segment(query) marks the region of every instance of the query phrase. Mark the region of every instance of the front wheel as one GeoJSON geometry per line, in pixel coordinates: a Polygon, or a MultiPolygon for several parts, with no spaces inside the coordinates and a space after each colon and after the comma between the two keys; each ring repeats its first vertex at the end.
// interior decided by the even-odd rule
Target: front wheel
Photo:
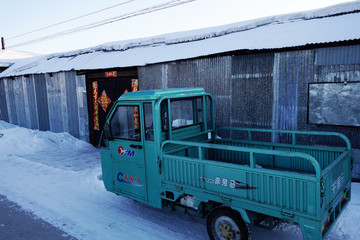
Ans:
{"type": "Polygon", "coordinates": [[[211,240],[248,240],[248,229],[246,223],[242,219],[239,213],[229,208],[219,208],[210,213],[207,219],[207,231],[209,236],[211,240]]]}

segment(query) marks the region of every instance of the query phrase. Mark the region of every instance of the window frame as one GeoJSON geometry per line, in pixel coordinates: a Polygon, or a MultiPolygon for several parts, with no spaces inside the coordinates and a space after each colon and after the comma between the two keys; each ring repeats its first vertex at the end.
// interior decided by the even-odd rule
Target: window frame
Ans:
{"type": "MultiPolygon", "coordinates": [[[[204,124],[203,123],[204,119],[203,118],[203,114],[202,112],[204,111],[203,106],[204,105],[203,100],[203,96],[196,96],[194,97],[179,98],[169,99],[165,99],[165,100],[161,102],[160,111],[160,116],[162,124],[161,123],[162,131],[165,132],[169,131],[169,125],[171,125],[171,130],[175,130],[187,127],[204,124]],[[171,105],[172,102],[183,101],[189,101],[189,99],[192,103],[192,115],[193,119],[192,119],[194,123],[188,125],[184,125],[176,127],[173,127],[172,124],[173,123],[169,124],[169,110],[168,112],[169,105],[170,107],[170,111],[172,110],[171,105]],[[163,118],[164,111],[163,108],[168,108],[165,110],[166,115],[166,119],[163,118]],[[200,106],[201,112],[200,114],[197,110],[200,106]],[[198,100],[201,100],[195,104],[193,102],[198,100]]],[[[173,116],[171,113],[171,121],[173,121],[173,116]]]]}
{"type": "MultiPolygon", "coordinates": [[[[110,119],[109,120],[109,124],[111,135],[112,138],[121,140],[137,142],[142,142],[142,123],[140,111],[141,111],[141,104],[135,103],[137,104],[120,104],[115,106],[115,109],[110,119]],[[119,107],[131,107],[133,108],[138,107],[139,121],[139,137],[136,139],[125,138],[114,135],[113,131],[112,122],[117,112],[119,107]]],[[[135,127],[133,130],[135,131],[135,127]]]]}
{"type": "Polygon", "coordinates": [[[320,126],[339,127],[345,127],[350,128],[348,127],[355,128],[360,128],[360,126],[355,125],[343,124],[336,124],[335,122],[323,123],[315,122],[311,121],[311,116],[309,115],[312,115],[311,110],[312,110],[310,101],[311,99],[310,94],[312,85],[323,85],[327,84],[340,85],[356,84],[360,84],[360,81],[350,81],[348,82],[316,82],[308,83],[308,94],[307,99],[308,97],[307,106],[307,122],[309,125],[320,126]]]}
{"type": "Polygon", "coordinates": [[[143,102],[142,104],[143,110],[144,128],[144,139],[145,141],[149,141],[154,142],[155,140],[154,123],[154,116],[153,112],[154,106],[153,102],[143,102]],[[149,104],[151,108],[151,116],[152,124],[152,128],[147,128],[146,113],[146,109],[145,105],[149,104]],[[146,133],[148,129],[152,129],[153,133],[152,139],[148,139],[146,133]]]}

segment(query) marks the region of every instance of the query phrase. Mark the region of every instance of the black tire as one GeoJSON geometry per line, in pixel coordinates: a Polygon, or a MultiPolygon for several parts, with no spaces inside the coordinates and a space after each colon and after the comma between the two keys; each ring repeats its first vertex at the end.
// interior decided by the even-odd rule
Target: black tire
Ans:
{"type": "Polygon", "coordinates": [[[233,210],[229,208],[223,207],[225,208],[218,208],[211,212],[207,218],[207,231],[209,236],[211,240],[247,240],[249,232],[246,224],[243,220],[238,212],[233,210]]]}

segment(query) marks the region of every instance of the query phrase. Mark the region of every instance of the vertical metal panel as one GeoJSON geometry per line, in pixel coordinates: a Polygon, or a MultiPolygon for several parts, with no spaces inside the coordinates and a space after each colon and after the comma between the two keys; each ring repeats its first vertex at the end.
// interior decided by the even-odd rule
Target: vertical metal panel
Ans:
{"type": "Polygon", "coordinates": [[[360,45],[353,45],[349,46],[342,46],[336,47],[322,48],[316,49],[315,65],[317,66],[332,65],[340,65],[344,64],[348,65],[353,64],[360,64],[360,45]]]}
{"type": "Polygon", "coordinates": [[[250,127],[271,128],[272,120],[273,87],[273,74],[274,54],[270,53],[266,53],[262,54],[258,54],[235,56],[232,59],[232,82],[231,93],[232,105],[231,107],[232,117],[231,121],[234,126],[250,127]]]}
{"type": "Polygon", "coordinates": [[[35,86],[34,79],[34,75],[30,75],[29,77],[25,78],[24,79],[25,84],[26,86],[27,100],[29,113],[30,123],[30,128],[35,129],[39,129],[39,125],[37,112],[38,112],[37,108],[36,99],[35,86]]]}
{"type": "Polygon", "coordinates": [[[78,108],[78,112],[79,130],[79,138],[82,140],[89,141],[89,121],[87,105],[86,81],[85,75],[78,75],[80,76],[76,76],[76,91],[78,108]]]}
{"type": "Polygon", "coordinates": [[[348,82],[359,81],[360,79],[360,64],[352,65],[332,65],[320,66],[316,66],[315,70],[315,74],[314,81],[312,82],[321,83],[339,83],[348,82]]]}
{"type": "Polygon", "coordinates": [[[176,62],[169,64],[168,65],[168,76],[169,80],[168,85],[169,88],[193,87],[195,87],[197,82],[198,82],[198,75],[197,73],[198,69],[195,61],[182,61],[180,62],[176,62]]]}
{"type": "Polygon", "coordinates": [[[5,121],[9,122],[9,117],[8,113],[7,104],[5,88],[5,83],[4,85],[5,79],[0,79],[0,109],[1,119],[5,121]]]}
{"type": "Polygon", "coordinates": [[[224,57],[219,57],[179,61],[168,63],[152,65],[138,68],[140,89],[170,88],[181,87],[204,87],[207,92],[211,93],[215,100],[216,123],[221,126],[230,125],[230,116],[231,112],[230,108],[231,102],[230,94],[231,80],[231,56],[226,56],[224,57]]]}
{"type": "Polygon", "coordinates": [[[139,88],[141,90],[156,89],[167,88],[166,74],[166,70],[164,71],[163,72],[163,68],[165,68],[166,64],[156,64],[154,65],[149,65],[145,67],[138,67],[139,88]]]}
{"type": "Polygon", "coordinates": [[[19,77],[15,77],[14,81],[13,79],[14,94],[16,101],[16,109],[17,121],[17,125],[24,127],[27,127],[26,113],[25,109],[26,109],[24,98],[24,94],[22,81],[22,77],[20,75],[19,77]]]}
{"type": "Polygon", "coordinates": [[[280,53],[279,68],[279,79],[275,79],[279,82],[278,110],[279,120],[277,124],[277,128],[288,130],[294,130],[298,129],[299,120],[302,125],[306,125],[307,107],[307,83],[312,80],[313,72],[313,51],[295,51],[293,52],[288,52],[280,53]]]}
{"type": "Polygon", "coordinates": [[[7,78],[5,82],[5,88],[7,89],[6,93],[7,92],[6,96],[7,98],[7,104],[9,116],[9,122],[13,124],[18,124],[16,108],[16,102],[14,92],[14,81],[15,80],[7,78]]]}
{"type": "Polygon", "coordinates": [[[24,103],[25,109],[26,124],[25,127],[30,128],[31,128],[31,124],[30,113],[28,97],[28,92],[26,83],[27,79],[25,76],[22,76],[21,79],[22,91],[24,103]]]}
{"type": "Polygon", "coordinates": [[[79,122],[78,107],[76,87],[76,73],[75,71],[71,71],[69,72],[65,72],[65,78],[66,100],[66,104],[68,116],[67,122],[68,126],[68,132],[75,137],[78,138],[80,137],[79,132],[79,122]]]}
{"type": "Polygon", "coordinates": [[[232,118],[231,99],[231,56],[226,56],[224,57],[217,57],[201,59],[197,60],[198,69],[198,82],[196,86],[204,87],[207,92],[211,93],[214,99],[215,105],[215,122],[217,126],[230,126],[230,122],[232,118]]]}
{"type": "Polygon", "coordinates": [[[37,75],[39,74],[35,75],[34,76],[36,98],[37,108],[38,112],[37,112],[39,124],[39,129],[43,131],[47,131],[50,130],[49,114],[48,107],[48,102],[46,86],[46,82],[45,75],[43,74],[37,75]]]}
{"type": "Polygon", "coordinates": [[[68,117],[67,101],[66,84],[66,79],[65,72],[58,72],[60,73],[55,73],[54,76],[56,78],[55,82],[56,80],[59,85],[60,95],[60,104],[62,112],[62,121],[63,131],[68,132],[69,132],[68,117]]]}
{"type": "Polygon", "coordinates": [[[54,74],[51,78],[48,74],[46,78],[47,92],[48,106],[49,116],[50,130],[54,132],[62,132],[64,131],[63,124],[63,110],[61,102],[61,91],[58,77],[58,74],[54,74]]]}

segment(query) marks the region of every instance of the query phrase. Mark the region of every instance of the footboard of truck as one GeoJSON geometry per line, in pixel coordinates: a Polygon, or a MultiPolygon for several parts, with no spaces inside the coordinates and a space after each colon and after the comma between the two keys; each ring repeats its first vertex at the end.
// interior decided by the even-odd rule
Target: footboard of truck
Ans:
{"type": "Polygon", "coordinates": [[[195,197],[193,204],[196,209],[202,203],[215,203],[227,206],[239,212],[243,220],[248,223],[256,221],[256,216],[269,216],[274,218],[288,220],[299,224],[302,230],[303,239],[324,239],[351,198],[351,162],[352,154],[349,140],[344,135],[337,133],[307,132],[230,128],[232,130],[248,132],[249,138],[245,141],[226,140],[213,138],[203,142],[179,141],[169,140],[162,143],[160,156],[161,192],[165,193],[163,198],[170,201],[175,201],[182,196],[186,195],[195,197]],[[340,137],[345,141],[346,147],[305,146],[296,144],[297,135],[306,135],[335,136],[340,137]],[[252,141],[251,132],[262,132],[274,134],[289,134],[294,141],[290,144],[268,143],[252,141]]]}

